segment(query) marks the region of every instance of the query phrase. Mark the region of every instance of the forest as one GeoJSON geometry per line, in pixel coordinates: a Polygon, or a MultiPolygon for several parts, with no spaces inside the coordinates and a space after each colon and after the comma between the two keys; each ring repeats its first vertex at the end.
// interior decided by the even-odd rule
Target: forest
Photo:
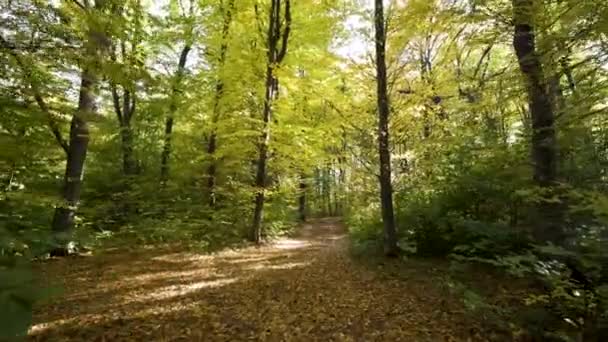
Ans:
{"type": "Polygon", "coordinates": [[[608,2],[604,0],[0,0],[0,341],[605,341],[608,337],[608,2]]]}

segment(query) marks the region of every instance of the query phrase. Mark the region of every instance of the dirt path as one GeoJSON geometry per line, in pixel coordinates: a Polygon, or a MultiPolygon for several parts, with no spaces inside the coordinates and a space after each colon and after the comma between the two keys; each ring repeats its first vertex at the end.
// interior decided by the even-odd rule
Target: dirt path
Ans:
{"type": "Polygon", "coordinates": [[[441,297],[436,275],[424,267],[410,270],[412,277],[405,279],[377,266],[371,267],[352,260],[347,249],[348,244],[342,227],[337,220],[325,219],[304,226],[296,237],[279,240],[273,245],[260,248],[253,247],[207,255],[161,250],[144,250],[129,254],[119,253],[102,256],[55,261],[44,265],[49,278],[62,280],[63,293],[55,301],[36,310],[29,340],[69,341],[355,341],[442,341],[463,340],[468,330],[458,314],[448,314],[454,307],[441,297]]]}

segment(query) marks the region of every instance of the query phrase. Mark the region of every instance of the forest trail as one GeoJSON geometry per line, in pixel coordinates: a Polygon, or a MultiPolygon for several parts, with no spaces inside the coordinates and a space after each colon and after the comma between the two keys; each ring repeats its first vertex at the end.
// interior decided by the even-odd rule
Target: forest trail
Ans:
{"type": "Polygon", "coordinates": [[[208,254],[152,249],[54,261],[40,265],[48,279],[61,282],[62,292],[53,301],[35,309],[33,325],[28,340],[39,341],[351,341],[464,341],[469,331],[456,302],[452,302],[439,288],[437,271],[423,265],[407,270],[406,278],[391,271],[391,262],[404,268],[397,260],[372,266],[351,259],[344,227],[337,219],[322,219],[305,225],[293,236],[259,248],[253,247],[208,254]]]}

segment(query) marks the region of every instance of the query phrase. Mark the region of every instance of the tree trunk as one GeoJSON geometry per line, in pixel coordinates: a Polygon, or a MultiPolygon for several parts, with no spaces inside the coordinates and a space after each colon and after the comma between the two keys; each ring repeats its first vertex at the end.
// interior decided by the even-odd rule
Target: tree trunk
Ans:
{"type": "Polygon", "coordinates": [[[91,87],[93,84],[91,79],[85,81],[85,77],[84,73],[81,87],[79,111],[72,119],[70,131],[70,136],[67,161],[63,184],[62,197],[64,202],[56,208],[53,219],[52,226],[53,235],[57,244],[57,248],[51,252],[52,256],[64,256],[68,253],[67,248],[67,244],[70,240],[74,222],[74,216],[80,200],[83,172],[89,139],[89,131],[88,124],[85,119],[79,117],[85,107],[80,106],[89,106],[89,100],[92,104],[93,98],[86,93],[92,91],[91,87]]]}
{"type": "MultiPolygon", "coordinates": [[[[114,111],[116,115],[120,130],[123,174],[128,178],[138,173],[138,164],[134,154],[134,136],[131,124],[132,119],[135,113],[136,105],[135,80],[129,80],[129,86],[123,85],[117,85],[115,81],[110,77],[110,89],[114,111]],[[118,91],[122,88],[122,92],[118,91]]],[[[125,40],[120,40],[111,45],[110,54],[110,58],[113,63],[118,63],[118,52],[122,58],[122,63],[128,63],[129,67],[134,67],[133,57],[136,53],[137,47],[137,40],[133,43],[130,54],[127,51],[125,40]]],[[[113,15],[118,16],[123,15],[118,8],[113,8],[113,15]]]]}
{"type": "Polygon", "coordinates": [[[56,208],[53,219],[52,226],[53,235],[57,246],[51,253],[52,256],[59,256],[68,254],[67,244],[70,240],[74,222],[74,217],[79,204],[82,185],[83,173],[87,152],[89,137],[88,117],[95,113],[95,104],[96,88],[98,81],[99,63],[108,47],[108,41],[104,34],[90,28],[85,53],[92,61],[91,66],[83,68],[81,75],[81,83],[77,113],[72,117],[66,167],[64,177],[62,194],[63,202],[56,208]]]}
{"type": "Polygon", "coordinates": [[[340,217],[344,214],[344,208],[346,205],[346,182],[346,171],[345,167],[346,165],[344,161],[344,157],[340,157],[338,163],[339,161],[339,175],[338,180],[339,188],[338,186],[339,191],[338,202],[337,212],[340,217]]]}
{"type": "Polygon", "coordinates": [[[278,93],[278,80],[274,74],[274,68],[279,67],[287,52],[287,45],[291,27],[291,15],[290,0],[285,1],[284,21],[281,18],[281,0],[272,0],[269,16],[267,43],[268,50],[267,55],[267,60],[263,117],[263,125],[259,143],[259,154],[258,158],[255,182],[256,193],[255,198],[255,205],[250,237],[253,242],[260,243],[262,234],[263,208],[264,206],[267,172],[267,164],[270,135],[270,126],[272,114],[272,104],[278,93]],[[285,26],[282,31],[281,27],[284,22],[285,26]],[[281,45],[279,48],[279,41],[281,41],[281,45]]]}
{"type": "Polygon", "coordinates": [[[333,216],[340,216],[340,202],[341,186],[338,171],[339,173],[339,169],[334,168],[332,174],[332,180],[334,184],[334,206],[333,210],[334,214],[333,216]]]}
{"type": "Polygon", "coordinates": [[[161,184],[165,185],[168,180],[169,176],[169,160],[172,148],[171,146],[172,140],[172,135],[174,119],[172,115],[166,118],[164,134],[164,143],[162,152],[161,157],[161,184]]]}
{"type": "Polygon", "coordinates": [[[230,0],[227,6],[228,6],[224,15],[224,19],[222,31],[222,40],[218,62],[219,75],[216,84],[213,106],[213,110],[211,132],[207,145],[207,152],[210,158],[210,163],[208,169],[208,181],[207,183],[209,199],[209,206],[214,209],[216,205],[216,182],[217,164],[214,156],[217,149],[217,124],[220,119],[221,115],[220,101],[222,97],[224,89],[224,84],[221,78],[221,72],[225,63],[228,46],[228,36],[234,8],[234,0],[230,0]]]}
{"type": "Polygon", "coordinates": [[[261,243],[261,226],[263,218],[263,209],[265,198],[265,191],[267,172],[268,147],[270,138],[270,123],[272,112],[271,104],[274,98],[275,84],[272,68],[269,64],[267,68],[267,74],[265,98],[263,114],[263,132],[260,139],[259,150],[259,155],[256,167],[256,174],[255,183],[256,193],[255,200],[254,215],[251,233],[251,240],[256,243],[261,243]]]}
{"type": "MultiPolygon", "coordinates": [[[[123,172],[128,177],[137,174],[137,161],[134,154],[134,143],[133,130],[131,126],[132,119],[135,113],[136,103],[136,96],[123,87],[123,109],[119,121],[121,132],[121,138],[123,158],[123,172]]],[[[123,56],[125,53],[123,47],[123,56]]]]}
{"type": "Polygon", "coordinates": [[[382,216],[384,228],[384,247],[386,256],[397,256],[399,253],[393,207],[392,196],[391,171],[391,159],[389,145],[389,117],[390,111],[387,86],[387,75],[385,55],[386,36],[383,4],[383,0],[375,0],[375,36],[376,58],[377,84],[377,100],[379,121],[378,132],[378,139],[380,166],[380,195],[382,210],[382,216]]]}
{"type": "Polygon", "coordinates": [[[298,204],[298,208],[299,220],[302,222],[306,222],[307,217],[306,216],[306,210],[307,200],[306,196],[307,188],[307,184],[304,175],[300,175],[299,188],[298,204]]]}
{"type": "Polygon", "coordinates": [[[544,186],[552,185],[556,179],[556,143],[554,127],[554,116],[550,99],[545,82],[541,63],[535,48],[535,35],[533,29],[531,12],[533,8],[534,0],[513,0],[515,27],[513,44],[517,55],[520,68],[526,79],[530,113],[532,121],[532,157],[534,165],[534,179],[539,185],[544,186]]]}
{"type": "Polygon", "coordinates": [[[207,152],[210,158],[210,163],[207,170],[208,174],[208,178],[207,183],[209,199],[209,206],[214,209],[216,205],[216,182],[217,164],[214,158],[215,153],[217,148],[217,133],[214,129],[209,138],[207,148],[207,152]]]}
{"type": "Polygon", "coordinates": [[[172,137],[174,122],[174,116],[177,110],[177,97],[179,94],[179,87],[184,73],[188,55],[191,49],[191,45],[187,43],[182,50],[180,56],[171,95],[171,104],[169,108],[169,116],[166,118],[164,134],[164,143],[161,158],[161,167],[160,174],[161,184],[165,185],[169,178],[169,161],[172,149],[172,137]]]}
{"type": "Polygon", "coordinates": [[[130,124],[129,123],[122,125],[121,130],[122,157],[123,161],[123,173],[127,176],[135,176],[138,172],[138,164],[134,154],[134,147],[133,130],[130,124]]]}
{"type": "MultiPolygon", "coordinates": [[[[533,11],[537,0],[513,0],[514,30],[513,45],[517,56],[520,69],[525,78],[532,126],[531,153],[533,165],[533,179],[540,187],[549,188],[556,184],[557,177],[557,167],[556,138],[554,124],[554,113],[548,88],[544,78],[543,67],[536,50],[533,20],[533,11]]],[[[549,241],[558,242],[562,238],[559,226],[560,209],[554,204],[540,203],[539,213],[543,216],[534,232],[536,238],[541,241],[549,241]]]]}
{"type": "Polygon", "coordinates": [[[325,216],[325,205],[323,201],[325,197],[323,195],[323,173],[321,169],[317,167],[315,170],[315,190],[316,194],[315,199],[315,204],[316,210],[315,215],[325,216]]]}
{"type": "MultiPolygon", "coordinates": [[[[133,138],[133,130],[131,126],[131,120],[135,110],[135,97],[131,97],[131,93],[127,90],[123,88],[122,102],[123,102],[121,107],[121,98],[116,84],[112,83],[110,85],[114,108],[115,113],[119,124],[121,142],[123,173],[126,176],[131,176],[137,174],[137,162],[134,155],[133,138]]],[[[111,56],[115,61],[115,55],[111,56]]]]}
{"type": "Polygon", "coordinates": [[[324,171],[325,196],[326,214],[326,216],[333,216],[332,207],[332,186],[331,169],[327,166],[324,171]]]}
{"type": "Polygon", "coordinates": [[[128,117],[126,116],[124,121],[120,123],[121,137],[121,143],[123,167],[123,174],[125,177],[122,192],[122,213],[120,217],[127,218],[137,212],[137,203],[132,196],[133,184],[134,178],[139,172],[139,165],[134,153],[134,146],[133,131],[130,122],[130,113],[128,117]]]}

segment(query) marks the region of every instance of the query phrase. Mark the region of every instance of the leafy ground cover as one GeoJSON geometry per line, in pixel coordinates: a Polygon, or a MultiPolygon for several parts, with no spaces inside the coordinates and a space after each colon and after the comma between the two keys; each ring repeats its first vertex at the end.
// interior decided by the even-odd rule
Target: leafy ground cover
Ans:
{"type": "Polygon", "coordinates": [[[95,256],[56,260],[38,265],[46,282],[62,288],[62,294],[34,309],[34,322],[27,339],[34,341],[224,341],[247,340],[286,341],[457,341],[474,340],[477,328],[464,314],[459,301],[448,296],[442,282],[444,271],[441,266],[410,262],[407,269],[390,266],[401,261],[361,262],[351,257],[344,227],[336,219],[323,219],[304,225],[294,236],[277,240],[266,246],[228,250],[212,254],[200,254],[172,248],[141,249],[128,252],[117,251],[95,256]]]}

